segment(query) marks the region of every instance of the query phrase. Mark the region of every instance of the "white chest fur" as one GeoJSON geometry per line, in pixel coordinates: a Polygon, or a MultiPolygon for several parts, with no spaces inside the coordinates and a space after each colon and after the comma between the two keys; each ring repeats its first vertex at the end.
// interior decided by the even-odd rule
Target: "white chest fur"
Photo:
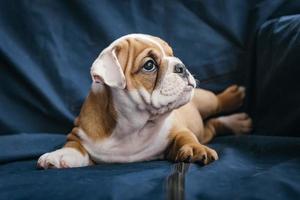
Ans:
{"type": "MultiPolygon", "coordinates": [[[[82,143],[91,156],[92,160],[98,163],[105,162],[109,162],[124,163],[157,159],[161,158],[165,149],[166,149],[169,142],[168,137],[171,126],[172,117],[170,116],[164,120],[155,124],[151,123],[147,124],[144,128],[137,132],[132,133],[128,135],[125,130],[124,133],[120,133],[121,130],[116,129],[111,136],[101,141],[92,141],[86,137],[82,130],[81,134],[80,134],[84,142],[82,143]]],[[[126,130],[126,126],[122,129],[126,130]]]]}

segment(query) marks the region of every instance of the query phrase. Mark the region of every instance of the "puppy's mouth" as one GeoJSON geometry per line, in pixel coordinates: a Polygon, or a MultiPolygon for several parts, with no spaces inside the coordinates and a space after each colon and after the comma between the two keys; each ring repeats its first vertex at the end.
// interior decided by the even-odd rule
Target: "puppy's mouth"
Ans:
{"type": "Polygon", "coordinates": [[[196,84],[192,83],[188,83],[187,86],[189,88],[195,88],[196,86],[196,84]]]}
{"type": "Polygon", "coordinates": [[[195,87],[195,85],[191,83],[188,83],[188,86],[195,87]]]}
{"type": "Polygon", "coordinates": [[[189,80],[188,80],[186,88],[185,87],[184,91],[190,91],[195,88],[196,88],[196,83],[189,80]]]}
{"type": "Polygon", "coordinates": [[[195,84],[187,84],[177,97],[177,99],[173,101],[168,103],[168,104],[163,106],[159,108],[152,107],[151,111],[154,116],[161,115],[165,113],[171,112],[171,111],[180,107],[184,105],[189,101],[191,93],[192,95],[192,91],[195,87],[195,84]]]}

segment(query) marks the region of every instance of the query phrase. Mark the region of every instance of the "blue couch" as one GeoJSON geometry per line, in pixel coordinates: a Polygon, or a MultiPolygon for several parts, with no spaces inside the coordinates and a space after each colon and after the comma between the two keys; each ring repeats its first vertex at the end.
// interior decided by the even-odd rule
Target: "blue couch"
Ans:
{"type": "Polygon", "coordinates": [[[250,0],[156,1],[152,0],[138,1],[100,1],[20,0],[2,0],[0,4],[0,199],[160,199],[300,199],[300,80],[300,14],[300,0],[250,0]],[[200,82],[199,86],[217,92],[234,83],[246,86],[248,95],[243,110],[251,114],[255,123],[255,129],[250,135],[241,137],[225,136],[216,138],[210,145],[218,151],[220,160],[207,166],[160,161],[126,164],[105,164],[89,167],[59,170],[36,170],[36,161],[41,154],[56,149],[63,144],[90,86],[89,68],[101,50],[115,39],[126,34],[135,32],[151,34],[165,39],[173,48],[176,55],[180,57],[200,82]]]}

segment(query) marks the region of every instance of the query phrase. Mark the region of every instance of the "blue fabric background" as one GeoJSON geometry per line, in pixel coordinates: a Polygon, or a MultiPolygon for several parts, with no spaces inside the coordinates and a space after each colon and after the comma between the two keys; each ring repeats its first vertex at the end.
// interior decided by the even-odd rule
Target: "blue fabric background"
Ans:
{"type": "Polygon", "coordinates": [[[138,32],[156,35],[166,40],[174,49],[175,54],[184,62],[200,81],[200,87],[218,91],[233,83],[248,84],[249,94],[253,92],[250,86],[253,85],[251,78],[254,59],[251,54],[254,42],[254,36],[260,25],[268,19],[275,18],[283,15],[299,13],[300,7],[298,0],[290,1],[279,0],[251,1],[228,0],[186,1],[127,1],[73,1],[33,0],[29,1],[5,0],[0,2],[0,63],[1,69],[0,100],[1,104],[0,117],[0,134],[24,132],[59,132],[66,133],[71,129],[73,119],[77,115],[90,86],[89,69],[93,61],[101,51],[105,47],[115,39],[125,34],[138,32]]]}
{"type": "Polygon", "coordinates": [[[137,0],[103,1],[90,0],[72,1],[48,0],[2,0],[0,4],[0,199],[167,199],[167,181],[174,169],[174,163],[162,161],[118,165],[114,164],[63,170],[39,170],[35,168],[36,160],[41,154],[58,148],[65,142],[65,136],[72,127],[72,121],[78,113],[90,86],[89,67],[100,51],[115,39],[125,34],[138,32],[156,35],[166,40],[173,48],[176,55],[181,58],[191,71],[200,81],[199,87],[210,89],[217,92],[234,83],[247,85],[247,100],[244,109],[253,115],[256,125],[256,130],[253,135],[242,137],[227,136],[216,138],[210,145],[218,151],[221,160],[205,167],[191,163],[185,178],[185,199],[300,199],[300,178],[299,99],[299,22],[300,0],[210,0],[196,1],[192,0],[174,1],[137,0]]]}
{"type": "Polygon", "coordinates": [[[259,31],[256,45],[257,53],[257,62],[256,81],[255,85],[256,89],[256,97],[253,102],[255,106],[253,110],[256,123],[256,128],[262,135],[268,131],[278,135],[283,135],[287,132],[292,136],[300,136],[300,129],[299,125],[300,121],[300,80],[299,82],[300,69],[299,65],[300,61],[300,15],[294,15],[292,16],[285,16],[271,20],[263,24],[259,31]]]}

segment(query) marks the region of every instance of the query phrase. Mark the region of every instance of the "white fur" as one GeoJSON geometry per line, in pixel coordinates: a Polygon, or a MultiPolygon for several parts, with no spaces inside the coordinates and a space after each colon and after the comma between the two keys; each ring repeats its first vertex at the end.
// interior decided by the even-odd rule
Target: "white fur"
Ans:
{"type": "Polygon", "coordinates": [[[51,168],[61,168],[76,167],[80,167],[89,165],[89,157],[86,153],[86,155],[82,155],[79,151],[73,148],[65,147],[52,152],[43,154],[39,159],[38,162],[38,166],[44,168],[44,169],[51,168]]]}
{"type": "Polygon", "coordinates": [[[118,163],[141,161],[155,159],[160,157],[168,144],[168,137],[172,119],[170,115],[161,116],[160,120],[154,121],[156,122],[149,121],[151,114],[142,108],[146,108],[140,105],[148,104],[141,98],[145,91],[141,93],[134,91],[129,92],[127,91],[116,89],[112,89],[112,93],[114,101],[114,105],[118,115],[116,127],[111,136],[102,141],[93,141],[86,137],[82,129],[80,135],[84,142],[82,143],[89,153],[92,159],[97,162],[120,162],[118,163]]]}
{"type": "Polygon", "coordinates": [[[89,153],[92,159],[97,162],[115,162],[120,163],[142,161],[156,159],[161,157],[169,142],[168,137],[172,122],[172,117],[168,114],[160,116],[160,119],[155,121],[149,121],[151,115],[145,110],[140,110],[140,106],[134,101],[141,100],[136,92],[131,92],[129,94],[122,90],[112,90],[115,108],[118,114],[117,123],[116,127],[111,136],[101,141],[94,141],[87,137],[83,130],[80,130],[79,134],[82,139],[82,143],[89,153]],[[131,98],[127,97],[131,95],[131,98]],[[132,100],[133,97],[136,100],[132,100]]]}
{"type": "Polygon", "coordinates": [[[113,132],[112,136],[102,141],[91,141],[88,137],[84,140],[83,144],[89,153],[92,159],[98,163],[105,162],[112,163],[124,163],[131,162],[144,161],[162,158],[164,150],[165,150],[169,142],[167,138],[171,124],[172,123],[168,122],[163,124],[163,126],[159,129],[154,126],[148,125],[148,127],[140,131],[133,133],[129,134],[125,134],[126,128],[123,133],[118,133],[118,131],[113,132]]]}

